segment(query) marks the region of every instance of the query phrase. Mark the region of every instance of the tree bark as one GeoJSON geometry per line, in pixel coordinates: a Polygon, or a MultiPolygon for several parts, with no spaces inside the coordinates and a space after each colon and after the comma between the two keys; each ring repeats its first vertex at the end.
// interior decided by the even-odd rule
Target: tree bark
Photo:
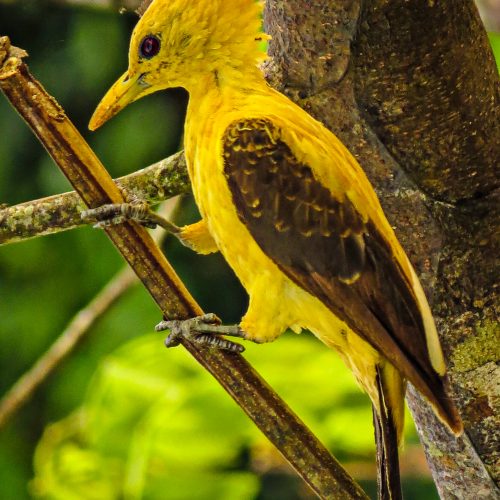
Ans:
{"type": "Polygon", "coordinates": [[[450,391],[463,417],[466,433],[457,440],[437,421],[428,405],[410,388],[408,401],[426,451],[431,470],[442,498],[497,498],[500,478],[499,360],[498,295],[499,199],[497,162],[500,157],[500,119],[498,74],[489,43],[473,1],[397,0],[267,0],[265,15],[266,31],[273,36],[267,70],[270,82],[330,128],[359,160],[376,189],[386,213],[421,278],[436,319],[449,370],[450,391]]]}

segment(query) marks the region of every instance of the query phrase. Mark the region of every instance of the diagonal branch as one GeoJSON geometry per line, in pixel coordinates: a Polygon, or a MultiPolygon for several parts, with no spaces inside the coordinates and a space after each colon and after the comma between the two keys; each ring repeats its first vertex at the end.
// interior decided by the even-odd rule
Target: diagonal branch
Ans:
{"type": "MultiPolygon", "coordinates": [[[[238,354],[200,348],[183,339],[182,343],[201,365],[211,373],[290,463],[304,480],[320,498],[332,498],[355,499],[367,498],[359,487],[309,430],[243,358],[238,354]]],[[[29,73],[27,66],[21,60],[19,52],[12,48],[6,36],[0,39],[0,88],[42,142],[51,156],[89,207],[96,207],[106,203],[118,203],[123,201],[120,191],[100,162],[56,102],[29,73]]],[[[202,314],[201,310],[177,276],[158,247],[144,228],[133,221],[104,230],[144,284],[166,317],[182,319],[202,314]]]]}
{"type": "MultiPolygon", "coordinates": [[[[4,245],[22,241],[35,237],[51,234],[75,228],[83,224],[79,213],[87,207],[76,192],[69,192],[19,204],[0,210],[0,245],[4,245]]],[[[132,196],[152,204],[190,191],[190,185],[183,153],[179,152],[146,168],[115,180],[117,184],[132,196]]]]}

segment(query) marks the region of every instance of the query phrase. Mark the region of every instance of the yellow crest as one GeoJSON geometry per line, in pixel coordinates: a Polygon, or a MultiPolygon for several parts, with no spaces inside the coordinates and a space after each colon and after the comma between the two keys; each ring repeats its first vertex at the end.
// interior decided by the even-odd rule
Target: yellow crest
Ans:
{"type": "Polygon", "coordinates": [[[261,49],[260,42],[269,38],[261,30],[261,17],[263,5],[261,1],[251,0],[145,0],[138,10],[141,17],[134,33],[138,39],[147,32],[160,35],[163,43],[173,48],[171,52],[173,57],[200,59],[210,65],[216,54],[218,61],[222,59],[232,66],[239,67],[249,64],[254,65],[265,56],[261,49]]]}

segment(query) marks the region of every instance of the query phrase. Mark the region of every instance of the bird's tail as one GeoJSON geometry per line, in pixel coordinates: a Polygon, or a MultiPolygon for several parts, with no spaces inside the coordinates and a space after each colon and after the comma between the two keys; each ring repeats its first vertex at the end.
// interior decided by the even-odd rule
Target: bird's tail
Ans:
{"type": "Polygon", "coordinates": [[[376,380],[378,389],[379,399],[378,405],[373,404],[373,416],[376,446],[378,495],[379,500],[402,500],[402,495],[399,466],[398,446],[402,431],[402,421],[399,421],[400,417],[395,414],[401,411],[402,402],[395,401],[396,407],[393,403],[390,391],[395,388],[389,388],[385,385],[381,367],[377,367],[376,380]]]}

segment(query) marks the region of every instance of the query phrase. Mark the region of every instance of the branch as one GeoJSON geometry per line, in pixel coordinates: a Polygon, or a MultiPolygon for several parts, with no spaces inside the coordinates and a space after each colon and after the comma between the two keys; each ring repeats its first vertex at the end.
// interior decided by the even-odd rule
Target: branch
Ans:
{"type": "MultiPolygon", "coordinates": [[[[79,195],[74,192],[70,192],[20,204],[0,210],[0,246],[26,240],[31,238],[55,233],[75,228],[82,225],[80,214],[86,207],[79,195]]],[[[180,152],[169,157],[144,169],[116,180],[117,185],[131,195],[153,204],[177,195],[190,192],[190,184],[186,168],[184,154],[180,152]]]]}
{"type": "MultiPolygon", "coordinates": [[[[356,499],[367,498],[360,488],[298,418],[242,357],[234,353],[202,348],[183,340],[182,344],[204,368],[210,372],[278,449],[315,493],[322,498],[337,498],[356,499]]],[[[123,201],[120,191],[95,155],[55,101],[30,74],[15,49],[11,49],[8,37],[2,37],[0,43],[0,88],[33,130],[57,164],[89,207],[96,207],[106,203],[119,203],[123,201]]],[[[166,317],[182,319],[200,315],[202,311],[176,275],[163,254],[143,227],[133,222],[129,222],[104,230],[146,287],[166,317]]]]}

